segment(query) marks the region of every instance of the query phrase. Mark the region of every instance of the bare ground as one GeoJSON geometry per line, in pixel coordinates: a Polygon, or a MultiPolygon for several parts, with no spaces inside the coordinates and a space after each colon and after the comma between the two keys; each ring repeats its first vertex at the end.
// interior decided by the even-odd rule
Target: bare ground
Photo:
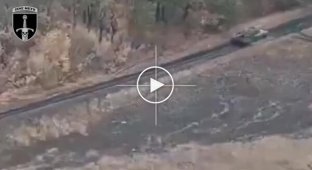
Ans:
{"type": "MultiPolygon", "coordinates": [[[[50,86],[54,88],[47,90],[43,90],[37,87],[29,86],[17,89],[11,89],[1,94],[0,99],[1,110],[6,110],[14,106],[21,106],[31,102],[38,101],[49,96],[61,93],[65,91],[76,89],[108,80],[126,74],[138,71],[152,64],[153,60],[153,52],[134,53],[135,56],[145,56],[143,57],[133,57],[127,60],[126,64],[116,69],[110,73],[93,74],[92,76],[78,78],[77,81],[71,83],[67,82],[61,86],[60,86],[52,80],[57,79],[58,72],[68,72],[68,68],[70,67],[69,60],[66,56],[66,50],[61,50],[55,49],[49,51],[64,51],[63,54],[59,54],[51,61],[55,60],[55,65],[61,65],[62,70],[56,71],[53,75],[42,76],[45,77],[49,77],[49,81],[42,80],[45,86],[50,86]],[[141,65],[137,65],[139,59],[141,65]]],[[[185,41],[182,37],[174,37],[170,38],[171,46],[170,50],[166,50],[162,52],[161,63],[170,61],[189,54],[203,50],[212,48],[227,41],[232,33],[245,27],[252,25],[261,25],[265,28],[270,28],[293,19],[309,14],[311,10],[309,8],[305,9],[300,9],[276,14],[261,19],[237,26],[226,33],[218,35],[210,35],[201,40],[191,38],[185,41]],[[184,43],[181,44],[182,40],[184,43]]],[[[54,46],[52,47],[58,48],[60,44],[57,42],[57,36],[55,42],[45,43],[45,39],[40,40],[42,45],[32,50],[34,58],[44,58],[47,53],[45,45],[54,46]]],[[[42,66],[45,67],[44,63],[40,63],[34,64],[30,58],[29,64],[34,71],[39,70],[42,66]]],[[[54,35],[63,34],[67,32],[53,31],[50,34],[54,35]]],[[[91,31],[89,38],[91,40],[96,39],[91,31]]],[[[78,30],[77,34],[82,34],[83,30],[78,30]]],[[[105,49],[105,41],[101,48],[105,49]]],[[[65,44],[62,48],[66,48],[65,44]]],[[[45,68],[50,69],[50,66],[45,68]]],[[[120,60],[125,60],[121,58],[120,60]]],[[[83,41],[85,41],[85,37],[83,41]]]]}
{"type": "MultiPolygon", "coordinates": [[[[196,170],[208,169],[215,170],[243,169],[258,170],[262,169],[277,170],[281,169],[298,170],[311,170],[312,156],[311,126],[310,122],[311,106],[311,65],[312,43],[297,38],[298,35],[290,35],[273,41],[262,43],[203,64],[189,70],[178,73],[174,75],[177,81],[191,81],[190,83],[199,83],[201,91],[199,96],[193,95],[194,91],[189,89],[175,92],[174,101],[170,101],[166,113],[169,117],[175,112],[179,115],[176,119],[190,114],[192,119],[195,119],[200,111],[205,112],[204,117],[197,117],[201,120],[216,119],[216,124],[212,121],[193,129],[185,135],[183,130],[193,120],[185,120],[187,124],[183,125],[183,121],[177,123],[178,129],[170,128],[171,132],[166,131],[165,136],[177,135],[171,139],[172,142],[182,137],[190,141],[190,136],[203,133],[199,140],[208,141],[222,137],[229,139],[233,132],[240,134],[243,139],[246,134],[254,135],[252,131],[256,133],[274,134],[283,132],[295,137],[298,131],[303,132],[306,139],[300,139],[277,135],[259,139],[262,135],[257,134],[253,142],[246,140],[242,142],[227,142],[210,145],[205,145],[194,142],[188,142],[169,149],[168,153],[154,154],[143,153],[139,154],[119,156],[108,156],[99,150],[94,150],[90,145],[89,151],[82,155],[76,155],[75,149],[69,153],[52,144],[36,156],[32,157],[29,161],[18,166],[11,166],[11,169],[31,169],[49,167],[63,161],[77,160],[91,158],[96,159],[78,166],[59,166],[60,169],[100,169],[159,170],[172,170],[179,169],[196,170]],[[210,105],[211,99],[215,94],[218,87],[222,91],[216,94],[224,97],[217,101],[226,107],[233,104],[235,111],[230,108],[219,110],[210,105]],[[205,101],[205,107],[211,108],[206,110],[199,110],[193,112],[183,111],[184,107],[196,108],[199,101],[205,101]],[[185,101],[184,95],[195,101],[185,101]],[[228,97],[233,103],[224,103],[228,97]],[[192,76],[201,81],[193,81],[192,76]],[[217,119],[221,115],[223,123],[217,119]],[[210,114],[214,110],[218,110],[215,114],[210,114]]],[[[83,136],[90,135],[88,129],[99,122],[109,111],[99,112],[94,111],[109,108],[116,109],[125,105],[127,101],[136,101],[137,97],[133,89],[129,91],[124,90],[109,97],[113,96],[104,108],[96,107],[96,101],[90,112],[97,116],[91,116],[89,111],[78,115],[74,113],[64,116],[60,113],[48,119],[53,119],[57,123],[49,123],[46,116],[43,116],[35,122],[42,122],[37,126],[24,124],[20,127],[16,126],[14,131],[10,135],[10,140],[20,146],[28,146],[35,147],[35,141],[45,142],[57,137],[61,142],[63,137],[78,132],[83,136]]],[[[146,115],[143,109],[135,110],[140,112],[127,116],[136,118],[132,121],[148,125],[150,119],[139,118],[146,115]]],[[[125,114],[137,106],[126,106],[124,110],[125,114]]],[[[138,129],[132,135],[139,135],[139,131],[150,130],[147,125],[146,129],[138,129]]],[[[135,124],[125,128],[124,133],[131,131],[135,124]]],[[[79,143],[80,136],[74,140],[79,143]]],[[[12,153],[11,158],[17,157],[12,153]]],[[[309,33],[311,29],[303,32],[309,33]]],[[[97,129],[102,132],[103,128],[97,129]]],[[[136,140],[128,138],[129,141],[136,140]]]]}
{"type": "Polygon", "coordinates": [[[209,146],[204,146],[193,144],[182,145],[166,153],[158,155],[140,154],[131,157],[114,157],[104,156],[100,157],[98,161],[87,164],[81,167],[74,168],[68,167],[60,168],[60,170],[123,170],[121,169],[130,170],[201,170],[205,169],[214,170],[235,170],[239,169],[258,170],[268,169],[269,170],[299,170],[311,170],[312,166],[312,139],[304,139],[298,140],[277,136],[270,137],[267,137],[260,140],[249,143],[233,143],[217,144],[209,146]]]}

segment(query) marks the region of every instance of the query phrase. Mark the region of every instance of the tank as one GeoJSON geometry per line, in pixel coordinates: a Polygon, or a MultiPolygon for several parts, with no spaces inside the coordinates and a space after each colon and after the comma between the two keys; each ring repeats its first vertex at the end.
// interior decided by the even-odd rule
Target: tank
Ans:
{"type": "Polygon", "coordinates": [[[231,39],[231,43],[235,45],[242,46],[247,46],[255,42],[265,38],[268,36],[268,31],[263,29],[260,29],[255,27],[251,27],[241,32],[239,32],[233,35],[233,37],[231,39]]]}

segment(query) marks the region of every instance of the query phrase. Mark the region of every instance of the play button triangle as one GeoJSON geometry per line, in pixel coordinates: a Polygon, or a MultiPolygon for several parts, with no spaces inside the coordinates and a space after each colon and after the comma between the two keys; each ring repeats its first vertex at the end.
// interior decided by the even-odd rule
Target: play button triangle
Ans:
{"type": "Polygon", "coordinates": [[[150,91],[151,93],[155,91],[164,86],[164,84],[152,78],[150,78],[150,91]]]}

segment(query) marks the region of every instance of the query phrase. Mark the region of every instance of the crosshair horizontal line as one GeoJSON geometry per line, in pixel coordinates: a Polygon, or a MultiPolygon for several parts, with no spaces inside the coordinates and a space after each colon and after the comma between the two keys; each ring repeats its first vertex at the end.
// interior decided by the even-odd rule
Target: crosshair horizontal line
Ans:
{"type": "MultiPolygon", "coordinates": [[[[144,87],[150,87],[150,85],[117,85],[115,86],[124,87],[137,87],[135,86],[144,87]]],[[[179,84],[175,84],[174,87],[195,87],[198,85],[193,85],[179,84]]],[[[164,85],[163,86],[171,87],[174,85],[164,85]]]]}

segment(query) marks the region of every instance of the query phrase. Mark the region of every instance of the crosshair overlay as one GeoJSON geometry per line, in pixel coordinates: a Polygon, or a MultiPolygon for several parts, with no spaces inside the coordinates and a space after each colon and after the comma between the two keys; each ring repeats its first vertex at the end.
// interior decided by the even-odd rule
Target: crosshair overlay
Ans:
{"type": "MultiPolygon", "coordinates": [[[[164,102],[168,100],[171,96],[174,90],[174,86],[175,86],[173,77],[172,76],[169,71],[162,67],[158,66],[152,66],[143,70],[140,74],[137,79],[136,86],[138,93],[143,100],[149,103],[154,104],[159,104],[164,102]],[[171,81],[171,85],[169,85],[171,88],[170,92],[167,97],[162,100],[158,101],[152,101],[145,98],[142,94],[139,87],[140,87],[140,85],[139,83],[141,78],[143,74],[152,69],[157,69],[155,70],[156,72],[158,68],[159,69],[165,72],[169,75],[171,81]]],[[[149,85],[151,89],[154,88],[154,89],[150,91],[155,91],[156,94],[157,92],[158,87],[161,87],[161,85],[157,87],[157,83],[160,84],[157,80],[151,79],[151,81],[150,85],[149,85]],[[155,82],[156,83],[155,88],[153,82],[155,82]]]]}

